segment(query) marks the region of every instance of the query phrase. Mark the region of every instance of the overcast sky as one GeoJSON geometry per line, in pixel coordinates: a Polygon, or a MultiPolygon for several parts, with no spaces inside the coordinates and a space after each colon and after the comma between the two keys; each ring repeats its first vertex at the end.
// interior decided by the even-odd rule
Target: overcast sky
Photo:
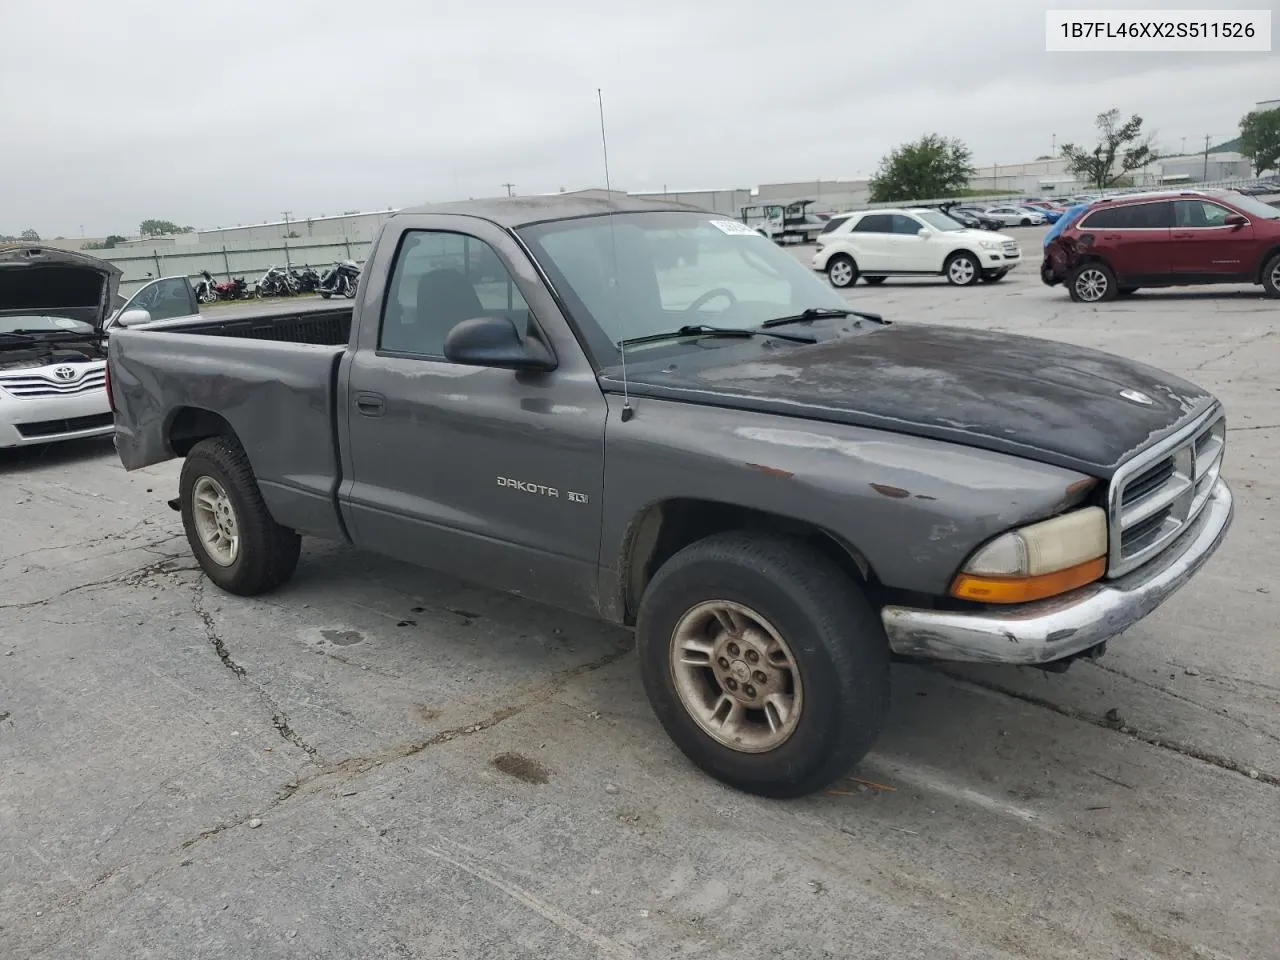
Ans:
{"type": "MultiPolygon", "coordinates": [[[[750,187],[761,182],[870,174],[885,150],[928,131],[963,138],[977,164],[1019,162],[1049,152],[1052,141],[1091,141],[1093,116],[1112,106],[1143,116],[1166,151],[1229,138],[1255,101],[1280,97],[1280,54],[1045,54],[1044,10],[1067,7],[1231,7],[1231,3],[1039,0],[630,0],[358,0],[39,0],[0,0],[0,234],[34,227],[45,236],[136,232],[140,219],[153,216],[203,228],[308,216],[503,193],[506,181],[520,194],[603,185],[596,88],[603,87],[613,185],[625,189],[750,187]]],[[[1235,6],[1278,9],[1278,0],[1241,0],[1235,6]]]]}

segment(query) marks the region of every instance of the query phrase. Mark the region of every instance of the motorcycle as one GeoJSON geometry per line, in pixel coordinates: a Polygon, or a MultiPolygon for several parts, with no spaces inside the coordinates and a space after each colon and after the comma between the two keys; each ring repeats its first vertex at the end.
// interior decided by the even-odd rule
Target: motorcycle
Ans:
{"type": "Polygon", "coordinates": [[[217,300],[237,300],[247,298],[247,284],[243,276],[229,280],[216,283],[214,288],[217,300]]]}
{"type": "Polygon", "coordinates": [[[283,267],[273,266],[267,271],[257,283],[255,293],[258,298],[277,296],[291,296],[295,291],[292,285],[287,271],[283,267]]]}
{"type": "Polygon", "coordinates": [[[347,260],[336,263],[321,276],[318,289],[322,298],[328,299],[332,296],[340,295],[348,299],[354,299],[361,271],[358,265],[352,260],[347,260]]]}
{"type": "Polygon", "coordinates": [[[296,270],[291,271],[291,279],[293,280],[298,292],[303,293],[311,293],[316,291],[320,284],[320,277],[316,271],[310,267],[306,267],[300,272],[296,270]]]}
{"type": "Polygon", "coordinates": [[[210,272],[206,270],[202,270],[200,274],[201,279],[194,284],[194,290],[198,301],[202,303],[211,303],[215,301],[219,298],[216,288],[216,284],[210,272]]]}

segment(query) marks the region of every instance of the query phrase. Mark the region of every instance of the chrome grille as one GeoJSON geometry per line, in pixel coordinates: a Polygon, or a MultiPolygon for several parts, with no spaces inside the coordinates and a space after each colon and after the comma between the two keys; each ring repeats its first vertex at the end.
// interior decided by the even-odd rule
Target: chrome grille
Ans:
{"type": "Polygon", "coordinates": [[[1110,549],[1108,577],[1124,575],[1157,555],[1201,512],[1219,475],[1225,446],[1225,421],[1221,410],[1215,410],[1190,427],[1121,466],[1111,484],[1109,500],[1110,549]]]}
{"type": "Polygon", "coordinates": [[[1018,256],[1020,252],[1018,243],[1014,241],[1005,241],[1002,246],[1003,252],[1006,256],[1018,256]]]}
{"type": "Polygon", "coordinates": [[[105,369],[100,366],[92,368],[74,367],[76,376],[70,380],[59,380],[50,373],[28,373],[0,376],[0,388],[15,398],[32,399],[77,395],[96,390],[102,390],[105,386],[105,369]]]}

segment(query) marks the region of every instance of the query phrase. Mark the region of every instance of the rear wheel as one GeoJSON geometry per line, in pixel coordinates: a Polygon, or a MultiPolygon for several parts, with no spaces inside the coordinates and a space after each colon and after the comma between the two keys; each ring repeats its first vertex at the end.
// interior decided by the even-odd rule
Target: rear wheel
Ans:
{"type": "Polygon", "coordinates": [[[219,587],[237,595],[250,596],[271,590],[287,581],[293,575],[300,553],[300,535],[276,523],[267,509],[245,452],[233,438],[215,437],[197,443],[188,454],[181,470],[179,499],[184,528],[192,551],[205,574],[219,587]]]}
{"type": "Polygon", "coordinates": [[[981,267],[977,259],[973,254],[966,252],[959,252],[952,255],[947,261],[944,267],[944,273],[949,283],[953,285],[964,286],[972,285],[978,282],[981,276],[981,267]]]}
{"type": "Polygon", "coordinates": [[[1072,273],[1067,284],[1071,299],[1077,302],[1090,303],[1104,302],[1114,299],[1118,292],[1115,275],[1109,266],[1099,261],[1092,261],[1079,265],[1072,273]]]}
{"type": "Polygon", "coordinates": [[[842,254],[837,254],[827,264],[827,275],[832,286],[839,288],[845,288],[855,284],[859,276],[859,272],[855,261],[849,256],[842,254]]]}
{"type": "Polygon", "coordinates": [[[1020,222],[1020,226],[1028,226],[1032,225],[1031,218],[1023,217],[1020,222]]]}
{"type": "Polygon", "coordinates": [[[653,709],[669,736],[691,761],[712,776],[740,790],[772,797],[799,797],[827,786],[863,757],[878,737],[888,702],[889,648],[879,618],[851,580],[821,553],[802,541],[740,532],[713,536],[684,548],[659,569],[642,598],[636,629],[642,679],[653,709]]]}
{"type": "Polygon", "coordinates": [[[1280,253],[1276,253],[1264,266],[1262,278],[1262,285],[1267,296],[1274,298],[1280,298],[1280,253]]]}

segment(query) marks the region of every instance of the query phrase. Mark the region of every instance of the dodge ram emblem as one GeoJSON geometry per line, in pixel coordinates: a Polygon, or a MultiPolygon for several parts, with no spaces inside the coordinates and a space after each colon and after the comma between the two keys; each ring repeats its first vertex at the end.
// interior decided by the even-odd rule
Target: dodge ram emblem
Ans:
{"type": "Polygon", "coordinates": [[[61,381],[70,381],[75,379],[77,374],[75,368],[70,366],[61,366],[56,368],[53,372],[54,377],[61,381]]]}
{"type": "Polygon", "coordinates": [[[1153,405],[1153,400],[1147,395],[1140,391],[1132,389],[1124,389],[1120,391],[1120,396],[1132,402],[1143,405],[1153,405]]]}

